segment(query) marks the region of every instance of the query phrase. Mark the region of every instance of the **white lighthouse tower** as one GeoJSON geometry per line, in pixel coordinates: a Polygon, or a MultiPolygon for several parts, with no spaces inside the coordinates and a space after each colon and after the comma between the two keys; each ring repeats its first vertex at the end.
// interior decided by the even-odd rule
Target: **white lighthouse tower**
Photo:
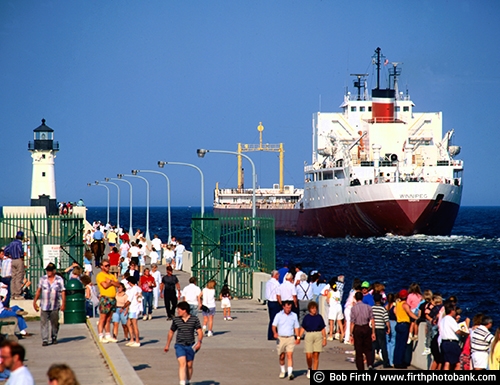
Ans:
{"type": "Polygon", "coordinates": [[[59,142],[53,142],[54,130],[45,125],[45,119],[42,119],[42,124],[34,130],[34,141],[28,143],[28,149],[31,153],[33,163],[31,197],[31,206],[45,206],[47,215],[54,215],[58,213],[56,197],[56,193],[54,161],[56,154],[59,150],[59,142]]]}

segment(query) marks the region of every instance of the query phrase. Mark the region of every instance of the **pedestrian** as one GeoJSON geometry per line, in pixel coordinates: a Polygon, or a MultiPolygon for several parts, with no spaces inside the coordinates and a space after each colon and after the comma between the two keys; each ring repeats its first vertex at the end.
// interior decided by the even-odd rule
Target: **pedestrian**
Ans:
{"type": "Polygon", "coordinates": [[[281,311],[282,307],[278,301],[277,296],[279,292],[279,285],[280,287],[279,278],[279,273],[276,269],[271,272],[271,278],[267,281],[266,286],[266,299],[269,317],[268,330],[268,340],[275,340],[274,335],[272,328],[272,323],[276,315],[281,311]]]}
{"type": "Polygon", "coordinates": [[[198,311],[202,306],[200,297],[201,289],[196,285],[197,281],[196,277],[191,277],[189,280],[189,284],[183,289],[181,293],[181,298],[189,304],[191,309],[190,314],[195,317],[198,315],[198,311]]]}
{"type": "Polygon", "coordinates": [[[92,263],[93,254],[92,253],[90,250],[86,250],[84,254],[84,259],[83,257],[84,265],[84,272],[86,276],[92,277],[93,272],[92,263]]]}
{"type": "Polygon", "coordinates": [[[279,276],[279,284],[282,284],[284,280],[285,275],[289,272],[289,266],[290,264],[288,260],[285,260],[283,264],[283,267],[278,270],[279,276]]]}
{"type": "Polygon", "coordinates": [[[75,374],[71,368],[65,364],[52,364],[47,372],[48,382],[49,385],[78,385],[80,384],[77,379],[75,374]]]}
{"type": "Polygon", "coordinates": [[[361,290],[363,294],[363,303],[368,304],[366,305],[372,306],[374,305],[373,294],[372,296],[370,288],[370,284],[368,281],[364,281],[361,285],[361,290]]]}
{"type": "Polygon", "coordinates": [[[355,302],[354,296],[356,292],[361,291],[361,280],[358,278],[354,278],[353,281],[352,286],[344,306],[345,328],[344,344],[350,344],[351,338],[350,340],[351,334],[350,336],[351,330],[351,320],[350,316],[352,308],[355,302]]]}
{"type": "Polygon", "coordinates": [[[373,365],[372,342],[376,339],[374,318],[371,306],[364,303],[363,300],[363,292],[356,292],[354,297],[356,302],[351,309],[351,341],[354,343],[356,368],[361,371],[365,369],[364,360],[365,358],[369,370],[373,370],[373,365]]]}
{"type": "Polygon", "coordinates": [[[49,335],[50,333],[52,344],[57,344],[57,339],[59,328],[59,311],[65,311],[66,295],[63,277],[56,275],[56,267],[54,263],[50,263],[45,267],[46,275],[41,277],[33,301],[33,305],[35,312],[41,310],[40,319],[42,342],[42,346],[48,346],[49,335]],[[40,306],[36,303],[40,298],[40,306]],[[49,325],[50,324],[51,331],[49,334],[49,325]]]}
{"type": "Polygon", "coordinates": [[[490,348],[489,365],[489,369],[492,370],[500,370],[500,327],[498,328],[497,328],[490,348]]]}
{"type": "Polygon", "coordinates": [[[286,273],[283,283],[279,287],[277,294],[277,299],[281,306],[284,301],[291,301],[293,305],[292,309],[298,316],[299,312],[296,287],[293,283],[294,278],[291,273],[286,273]]]}
{"type": "Polygon", "coordinates": [[[409,292],[405,289],[401,289],[395,307],[395,312],[397,323],[395,328],[396,332],[396,337],[393,362],[395,368],[405,369],[411,364],[411,360],[406,353],[410,329],[410,319],[412,318],[416,320],[418,318],[411,310],[406,301],[409,292]]]}
{"type": "Polygon", "coordinates": [[[224,322],[225,321],[231,321],[233,320],[231,316],[231,295],[230,290],[227,284],[224,284],[222,288],[220,293],[221,307],[223,311],[224,322]]]}
{"type": "Polygon", "coordinates": [[[372,308],[373,315],[375,324],[375,329],[376,339],[373,343],[373,354],[375,358],[375,352],[378,350],[382,351],[383,363],[384,368],[389,368],[391,367],[389,359],[386,340],[386,336],[390,334],[391,331],[388,312],[382,304],[382,295],[378,293],[374,293],[373,297],[375,304],[372,308]]]}
{"type": "Polygon", "coordinates": [[[471,337],[470,343],[471,347],[471,353],[472,365],[475,370],[485,370],[488,365],[488,359],[490,351],[490,345],[494,338],[490,331],[493,322],[491,316],[484,316],[482,320],[481,325],[475,329],[471,337]]]}
{"type": "MultiPolygon", "coordinates": [[[[424,297],[423,297],[421,289],[418,283],[414,282],[408,287],[408,293],[407,302],[411,310],[414,314],[418,316],[418,312],[420,304],[424,301],[424,297]]],[[[413,341],[418,340],[418,325],[416,321],[412,318],[410,321],[410,331],[409,338],[413,341]]]]}
{"type": "Polygon", "coordinates": [[[119,271],[119,264],[120,254],[117,247],[113,246],[111,251],[108,255],[108,259],[110,264],[110,268],[109,272],[117,277],[118,277],[119,271]]]}
{"type": "Polygon", "coordinates": [[[10,371],[10,376],[6,384],[7,385],[34,385],[35,383],[33,377],[28,368],[24,366],[25,354],[26,352],[24,347],[16,342],[9,340],[5,340],[0,345],[0,352],[1,362],[0,366],[10,371]]]}
{"type": "MultiPolygon", "coordinates": [[[[443,363],[443,370],[454,370],[459,367],[461,350],[459,343],[459,336],[465,335],[458,325],[455,318],[456,314],[456,305],[448,300],[444,306],[445,315],[439,323],[439,333],[441,342],[440,346],[440,350],[442,354],[443,363]]],[[[477,330],[473,332],[475,334],[477,330]]]]}
{"type": "Polygon", "coordinates": [[[304,343],[305,345],[304,351],[306,355],[306,360],[308,368],[307,374],[307,378],[310,378],[310,370],[318,370],[319,364],[319,356],[323,349],[327,345],[326,326],[323,318],[318,311],[318,304],[312,300],[308,305],[308,309],[309,313],[304,316],[298,336],[300,340],[305,335],[304,343]]]}
{"type": "Polygon", "coordinates": [[[307,315],[309,302],[313,300],[313,292],[311,283],[307,281],[307,276],[305,273],[301,273],[300,279],[298,284],[296,284],[296,289],[298,301],[299,309],[299,323],[301,323],[306,313],[307,315]]]}
{"type": "Polygon", "coordinates": [[[330,290],[328,292],[327,298],[327,302],[329,306],[328,316],[329,324],[329,335],[328,340],[332,341],[336,339],[343,342],[344,334],[343,320],[344,318],[341,303],[341,297],[336,282],[331,282],[330,290]],[[336,325],[338,331],[334,334],[333,333],[336,325]]]}
{"type": "Polygon", "coordinates": [[[202,290],[201,294],[202,303],[203,326],[202,328],[204,333],[207,329],[207,337],[213,337],[213,322],[216,310],[215,296],[215,292],[216,280],[211,280],[207,282],[206,287],[202,290]]]}
{"type": "Polygon", "coordinates": [[[99,304],[99,300],[96,294],[95,287],[92,282],[90,277],[86,275],[82,275],[81,281],[83,285],[85,290],[86,308],[86,314],[87,318],[92,318],[96,314],[97,314],[96,310],[99,304]]]}
{"type": "Polygon", "coordinates": [[[299,324],[297,315],[292,310],[292,301],[283,301],[283,310],[278,313],[274,319],[272,325],[274,338],[278,340],[278,351],[280,367],[280,373],[279,378],[286,378],[285,365],[285,358],[288,366],[287,369],[289,381],[294,379],[293,368],[293,354],[295,345],[300,343],[299,324]]]}
{"type": "Polygon", "coordinates": [[[120,286],[117,288],[116,301],[116,309],[112,316],[111,324],[113,322],[113,338],[118,339],[118,333],[119,325],[121,322],[123,329],[125,341],[129,342],[129,331],[127,323],[128,319],[128,311],[130,303],[127,296],[126,289],[124,284],[120,282],[120,286]]]}
{"type": "Polygon", "coordinates": [[[25,276],[25,268],[24,261],[25,253],[23,249],[22,241],[24,238],[24,234],[22,231],[18,231],[14,240],[10,243],[4,248],[4,253],[6,257],[10,257],[12,261],[11,266],[11,277],[10,288],[11,298],[15,300],[20,299],[25,299],[22,295],[22,291],[23,283],[25,276]]]}
{"type": "Polygon", "coordinates": [[[128,315],[128,322],[127,324],[130,335],[130,341],[125,345],[131,347],[140,347],[140,340],[138,323],[138,319],[139,315],[143,308],[143,303],[142,292],[141,288],[137,285],[137,281],[135,277],[129,276],[127,280],[129,284],[129,287],[126,292],[127,294],[127,301],[130,303],[128,307],[129,308],[128,315]]]}
{"type": "Polygon", "coordinates": [[[115,275],[110,273],[110,264],[108,259],[103,259],[101,263],[101,272],[98,273],[96,277],[96,282],[100,293],[99,304],[99,319],[98,328],[99,340],[101,343],[116,342],[118,341],[111,335],[110,327],[111,319],[116,307],[116,290],[120,285],[115,275]]]}
{"type": "Polygon", "coordinates": [[[182,243],[181,239],[177,239],[177,244],[175,247],[175,269],[178,270],[182,270],[183,256],[184,250],[185,252],[185,247],[182,243]]]}
{"type": "Polygon", "coordinates": [[[163,277],[160,286],[160,295],[164,300],[167,316],[167,320],[172,320],[175,315],[175,311],[178,301],[180,297],[180,285],[177,277],[173,273],[173,269],[171,266],[167,266],[166,269],[167,274],[163,277]]]}
{"type": "Polygon", "coordinates": [[[140,286],[142,290],[143,302],[143,319],[144,321],[152,319],[153,305],[153,289],[156,285],[154,277],[150,273],[150,269],[145,267],[144,273],[140,278],[140,286]]]}
{"type": "Polygon", "coordinates": [[[389,327],[390,329],[389,334],[386,335],[386,344],[388,353],[388,357],[389,365],[393,366],[394,351],[395,347],[396,336],[396,332],[395,328],[397,323],[397,319],[395,313],[395,293],[388,293],[387,297],[387,302],[384,308],[387,310],[389,319],[389,327]]]}
{"type": "Polygon", "coordinates": [[[5,255],[3,247],[0,251],[1,273],[1,277],[0,282],[6,286],[7,293],[3,301],[3,305],[8,308],[10,305],[11,290],[12,270],[12,259],[5,255]]]}
{"type": "Polygon", "coordinates": [[[177,308],[178,316],[174,317],[167,339],[166,345],[163,351],[168,352],[175,332],[177,331],[176,341],[174,346],[179,367],[179,385],[185,385],[190,383],[193,373],[193,366],[195,353],[198,352],[201,347],[203,336],[202,328],[198,317],[190,314],[191,307],[187,302],[183,301],[177,304],[177,308]],[[198,338],[195,344],[195,332],[198,338]]]}
{"type": "Polygon", "coordinates": [[[155,281],[155,285],[153,289],[153,308],[155,311],[158,307],[158,303],[160,295],[160,287],[162,279],[161,273],[158,269],[158,264],[154,262],[151,266],[151,274],[155,281]]]}
{"type": "Polygon", "coordinates": [[[0,291],[0,319],[5,318],[16,317],[18,322],[17,325],[20,331],[21,336],[25,337],[29,335],[27,331],[27,324],[23,316],[29,314],[23,309],[16,305],[9,308],[3,306],[3,300],[7,294],[7,289],[3,287],[0,291]]]}

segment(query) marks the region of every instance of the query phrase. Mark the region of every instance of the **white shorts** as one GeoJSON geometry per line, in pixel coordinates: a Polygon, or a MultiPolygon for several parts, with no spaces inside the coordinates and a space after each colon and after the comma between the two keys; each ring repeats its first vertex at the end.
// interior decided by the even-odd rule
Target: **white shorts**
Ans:
{"type": "Polygon", "coordinates": [[[328,317],[329,320],[343,320],[344,318],[342,310],[342,307],[339,305],[337,304],[329,308],[328,317]]]}
{"type": "Polygon", "coordinates": [[[477,368],[486,369],[488,366],[488,352],[474,351],[471,355],[472,362],[472,366],[475,370],[477,368]]]}
{"type": "Polygon", "coordinates": [[[221,301],[221,307],[222,309],[226,308],[230,308],[231,306],[230,299],[227,297],[223,297],[221,301]]]}
{"type": "Polygon", "coordinates": [[[90,264],[85,264],[84,267],[84,271],[87,272],[92,272],[92,265],[90,264]]]}

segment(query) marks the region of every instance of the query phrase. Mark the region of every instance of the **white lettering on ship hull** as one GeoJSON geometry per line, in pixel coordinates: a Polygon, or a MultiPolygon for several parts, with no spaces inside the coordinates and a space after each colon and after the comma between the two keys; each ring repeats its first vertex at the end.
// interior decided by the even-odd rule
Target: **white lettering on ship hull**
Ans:
{"type": "Polygon", "coordinates": [[[427,199],[427,194],[400,194],[400,199],[418,200],[423,199],[427,199]]]}

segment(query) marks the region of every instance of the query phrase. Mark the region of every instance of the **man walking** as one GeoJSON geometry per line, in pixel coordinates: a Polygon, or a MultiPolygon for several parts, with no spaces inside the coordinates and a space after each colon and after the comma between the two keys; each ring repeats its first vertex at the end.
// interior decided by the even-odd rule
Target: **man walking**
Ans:
{"type": "Polygon", "coordinates": [[[56,265],[50,262],[45,269],[47,274],[41,277],[38,286],[33,302],[34,310],[38,312],[41,308],[40,320],[42,340],[42,346],[48,346],[49,336],[49,322],[51,327],[51,336],[52,344],[57,344],[57,338],[59,327],[59,311],[65,311],[66,293],[63,278],[57,275],[56,274],[56,265]],[[40,306],[38,306],[37,302],[40,298],[40,306]]]}
{"type": "Polygon", "coordinates": [[[163,351],[168,352],[174,334],[177,330],[176,342],[174,346],[179,366],[179,384],[184,385],[189,384],[193,374],[193,363],[195,354],[201,347],[203,336],[201,324],[198,317],[190,315],[190,305],[184,301],[177,304],[177,308],[178,316],[174,317],[167,339],[166,345],[163,351]],[[195,345],[195,333],[197,334],[198,340],[195,345]]]}
{"type": "Polygon", "coordinates": [[[280,367],[281,371],[279,377],[282,379],[286,377],[285,368],[285,358],[287,359],[288,369],[288,376],[289,380],[294,380],[293,369],[293,353],[295,345],[300,343],[299,324],[297,315],[292,310],[292,301],[283,301],[283,310],[278,313],[274,319],[272,326],[274,337],[279,340],[278,345],[278,351],[280,367]]]}
{"type": "Polygon", "coordinates": [[[24,234],[22,231],[18,231],[14,240],[10,244],[5,247],[4,252],[5,256],[10,257],[12,261],[11,268],[11,296],[13,300],[20,299],[24,299],[22,292],[23,282],[25,275],[25,269],[24,260],[25,254],[23,248],[22,241],[24,238],[24,234]]]}
{"type": "Polygon", "coordinates": [[[0,345],[0,355],[1,359],[0,368],[3,372],[6,369],[10,371],[10,375],[6,385],[12,384],[33,385],[35,384],[34,380],[30,372],[26,366],[24,366],[25,352],[24,347],[16,342],[8,340],[4,340],[0,345]]]}
{"type": "Polygon", "coordinates": [[[276,315],[282,310],[281,306],[277,299],[277,295],[279,291],[279,273],[276,269],[271,272],[271,278],[266,284],[266,297],[269,316],[268,335],[267,340],[275,340],[272,328],[272,324],[276,315]]]}
{"type": "Polygon", "coordinates": [[[372,370],[374,358],[372,352],[372,342],[376,340],[375,323],[371,306],[363,303],[363,294],[357,291],[354,297],[356,301],[351,310],[351,339],[354,340],[356,368],[361,371],[365,369],[363,355],[364,355],[367,363],[368,369],[372,370]]]}
{"type": "Polygon", "coordinates": [[[164,301],[167,314],[167,320],[172,320],[175,314],[175,310],[180,296],[180,285],[177,277],[173,273],[173,269],[171,266],[167,266],[166,270],[167,274],[163,277],[160,286],[160,294],[164,301]]]}

